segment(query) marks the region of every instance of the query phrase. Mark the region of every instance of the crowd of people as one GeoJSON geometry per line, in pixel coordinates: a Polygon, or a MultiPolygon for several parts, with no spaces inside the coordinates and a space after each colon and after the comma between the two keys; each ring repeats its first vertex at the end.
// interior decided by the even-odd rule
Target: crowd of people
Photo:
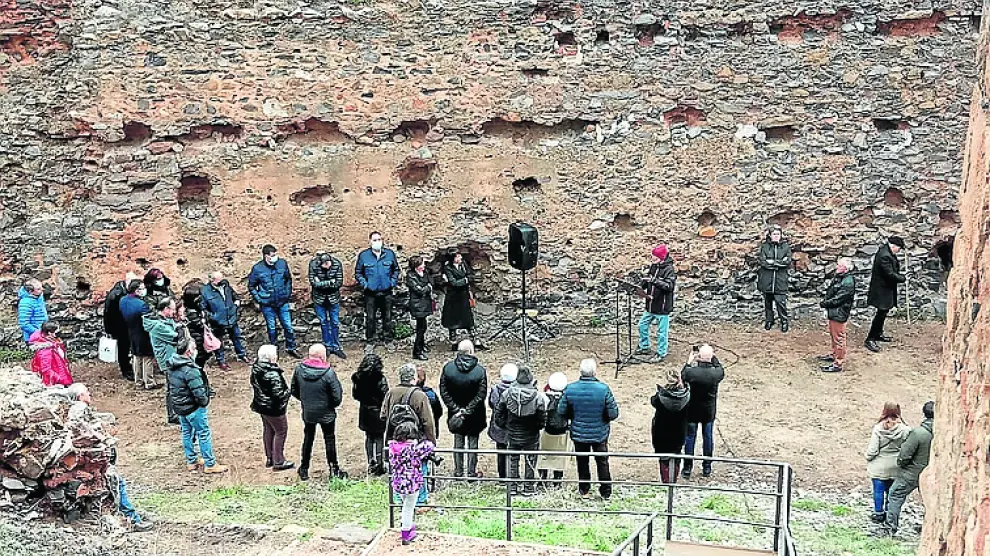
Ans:
{"type": "MultiPolygon", "coordinates": [[[[485,429],[498,450],[577,453],[578,492],[585,497],[592,489],[590,459],[594,456],[601,498],[608,499],[613,492],[607,455],[611,423],[619,418],[619,407],[609,387],[597,377],[597,363],[591,359],[581,361],[578,379],[569,383],[565,372],[553,372],[542,389],[530,368],[509,362],[500,368],[499,383],[489,386],[487,370],[474,351],[482,348],[474,317],[473,274],[462,253],[454,253],[435,281],[421,256],[411,257],[405,274],[410,318],[415,322],[412,360],[428,360],[427,319],[438,310],[434,286],[446,288],[440,319],[456,354],[444,365],[436,392],[427,385],[424,369],[411,362],[398,368],[398,384],[390,388],[382,360],[374,351],[376,345],[394,341],[393,294],[402,276],[395,253],[384,246],[380,232],[369,234],[370,247],[358,254],[353,276],[364,294],[366,352],[351,380],[351,395],[359,404],[358,428],[364,433],[368,475],[379,476],[391,472],[394,489],[403,504],[403,542],[416,537],[411,508],[426,501],[426,462],[433,457],[443,414],[455,449],[476,450],[485,429]]],[[[228,337],[238,360],[251,365],[252,408],[261,418],[266,466],[278,472],[296,468],[301,481],[308,480],[317,428],[322,434],[330,477],[347,478],[336,453],[336,410],[344,401],[344,390],[329,357],[347,358],[340,341],[340,306],[344,275],[342,262],[329,253],[318,252],[307,266],[312,303],[321,326],[321,342],[308,347],[306,358],[298,352],[291,311],[292,272],[274,245],[265,245],[247,280],[248,293],[264,316],[269,341],[250,359],[239,326],[241,298],[221,271],[185,284],[177,297],[163,271],[153,268],[140,278],[130,272],[108,292],[104,308],[104,330],[116,343],[116,358],[122,375],[144,389],[164,388],[167,421],[179,425],[187,468],[213,474],[227,472],[214,453],[207,409],[214,394],[204,367],[212,356],[220,370],[229,370],[224,343],[228,337]],[[286,414],[290,397],[298,398],[302,407],[303,439],[298,468],[283,451],[289,425],[286,414]],[[285,353],[299,361],[288,380],[279,362],[279,331],[285,336],[285,353]]],[[[651,430],[654,452],[668,455],[658,459],[658,474],[663,483],[692,478],[694,460],[672,456],[694,453],[700,428],[703,456],[713,457],[718,391],[726,372],[710,345],[695,346],[683,368],[666,374],[649,401],[655,409],[651,430]]],[[[867,456],[878,502],[875,519],[895,531],[901,503],[917,485],[917,476],[926,464],[931,435],[930,405],[925,407],[926,425],[908,432],[891,405],[874,430],[867,456]],[[895,465],[889,458],[900,448],[895,465]]],[[[48,386],[73,384],[57,325],[48,318],[41,282],[31,278],[19,291],[18,319],[24,339],[35,353],[32,366],[48,386]]],[[[668,247],[659,244],[651,250],[653,261],[642,281],[645,309],[639,324],[639,354],[653,354],[653,363],[666,360],[677,275],[668,247]],[[655,349],[651,347],[650,330],[657,324],[655,349]]],[[[765,329],[789,330],[787,299],[792,253],[780,227],[774,226],[759,249],[757,287],[764,297],[765,329]]],[[[856,292],[852,261],[840,257],[822,303],[832,344],[831,354],[822,357],[825,372],[842,372],[846,356],[846,329],[856,292]]],[[[897,287],[906,280],[896,256],[905,242],[893,236],[877,251],[867,301],[877,309],[865,347],[878,352],[888,311],[897,304],[897,287]]],[[[568,457],[513,454],[497,458],[497,473],[514,493],[525,496],[560,485],[568,457]]],[[[479,477],[477,454],[460,452],[453,455],[454,477],[479,477]]],[[[702,476],[712,475],[712,461],[702,460],[702,476]]]]}

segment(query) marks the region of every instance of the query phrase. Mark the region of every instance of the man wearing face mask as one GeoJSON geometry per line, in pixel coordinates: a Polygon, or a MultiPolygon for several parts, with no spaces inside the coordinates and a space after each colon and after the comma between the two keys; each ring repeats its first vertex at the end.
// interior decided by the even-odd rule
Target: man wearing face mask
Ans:
{"type": "Polygon", "coordinates": [[[343,271],[341,262],[328,253],[319,252],[310,262],[308,271],[314,310],[321,324],[322,341],[328,353],[346,360],[346,356],[340,345],[339,332],[340,289],[343,283],[343,271]]]}
{"type": "Polygon", "coordinates": [[[158,387],[154,379],[154,354],[149,335],[143,325],[143,315],[149,313],[151,309],[145,299],[147,290],[142,280],[134,279],[127,286],[127,295],[122,298],[119,303],[119,309],[123,320],[127,328],[130,345],[135,382],[146,389],[152,389],[158,387]]]}
{"type": "Polygon", "coordinates": [[[278,333],[276,326],[276,319],[280,322],[285,334],[287,353],[296,358],[302,358],[296,348],[295,337],[291,322],[290,305],[292,286],[292,276],[287,263],[278,256],[276,246],[267,243],[262,249],[263,259],[254,265],[248,279],[249,292],[260,307],[265,319],[270,344],[277,345],[278,333]]]}
{"type": "Polygon", "coordinates": [[[378,232],[372,232],[369,236],[371,247],[361,252],[358,256],[355,271],[356,280],[364,290],[365,304],[366,352],[373,352],[376,333],[376,322],[378,314],[381,314],[384,335],[390,343],[394,338],[394,324],[392,320],[392,290],[399,282],[400,274],[397,259],[393,251],[383,247],[382,235],[378,232]]]}

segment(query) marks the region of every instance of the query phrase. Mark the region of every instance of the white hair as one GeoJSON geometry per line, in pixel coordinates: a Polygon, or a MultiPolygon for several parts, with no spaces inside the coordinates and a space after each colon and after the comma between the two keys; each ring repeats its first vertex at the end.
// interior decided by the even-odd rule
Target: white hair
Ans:
{"type": "Polygon", "coordinates": [[[590,358],[588,359],[583,359],[580,363],[580,373],[582,377],[594,377],[597,372],[597,364],[595,360],[590,358]]]}
{"type": "Polygon", "coordinates": [[[258,360],[264,362],[277,363],[278,359],[278,353],[276,345],[264,344],[258,350],[258,360]]]}
{"type": "Polygon", "coordinates": [[[326,361],[327,356],[327,352],[326,347],[322,344],[312,344],[308,350],[309,357],[318,359],[322,361],[326,361]]]}
{"type": "Polygon", "coordinates": [[[210,278],[213,279],[223,279],[224,275],[222,271],[216,270],[210,274],[210,278]]]}
{"type": "Polygon", "coordinates": [[[473,355],[475,351],[474,343],[470,340],[466,339],[458,343],[458,348],[457,350],[459,354],[473,355]]]}
{"type": "Polygon", "coordinates": [[[512,382],[516,380],[519,371],[518,366],[514,363],[506,363],[501,367],[500,372],[500,379],[505,382],[512,382]]]}
{"type": "Polygon", "coordinates": [[[711,362],[714,357],[714,350],[712,346],[708,344],[704,344],[699,347],[698,356],[699,360],[707,362],[711,362]]]}

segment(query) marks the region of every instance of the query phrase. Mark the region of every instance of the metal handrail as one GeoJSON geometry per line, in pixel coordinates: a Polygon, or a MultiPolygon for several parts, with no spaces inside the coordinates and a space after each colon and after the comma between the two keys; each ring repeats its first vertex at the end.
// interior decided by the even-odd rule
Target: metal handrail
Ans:
{"type": "Polygon", "coordinates": [[[653,523],[661,514],[658,512],[654,512],[634,531],[630,535],[627,539],[612,551],[611,556],[622,556],[622,553],[631,545],[633,545],[634,556],[639,556],[639,539],[643,532],[647,532],[647,546],[645,550],[647,555],[652,555],[653,551],[653,523]]]}

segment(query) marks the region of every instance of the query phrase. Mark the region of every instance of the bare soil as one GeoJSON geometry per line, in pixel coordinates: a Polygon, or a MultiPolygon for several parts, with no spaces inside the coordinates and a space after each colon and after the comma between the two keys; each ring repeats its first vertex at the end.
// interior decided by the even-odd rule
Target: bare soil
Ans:
{"type": "Polygon", "coordinates": [[[458,555],[468,554],[480,556],[595,556],[603,553],[599,552],[493,540],[459,536],[419,532],[413,544],[402,546],[398,531],[387,531],[367,556],[418,555],[458,555]]]}
{"type": "MultiPolygon", "coordinates": [[[[692,343],[713,342],[728,374],[720,389],[715,455],[789,462],[795,468],[797,484],[814,489],[845,489],[866,483],[863,453],[871,428],[886,400],[901,403],[908,424],[917,424],[922,403],[933,396],[942,325],[891,323],[889,331],[897,340],[875,355],[862,348],[864,330],[852,329],[847,371],[837,375],[820,373],[813,356],[828,351],[828,338],[823,328],[796,329],[785,335],[749,327],[719,326],[718,330],[673,326],[671,353],[665,364],[628,366],[616,379],[614,366],[603,364],[599,375],[612,387],[621,410],[620,420],[613,424],[609,447],[613,451],[649,452],[652,414],[649,399],[665,370],[681,367],[692,343]]],[[[216,451],[221,462],[231,466],[231,472],[219,478],[186,471],[178,426],[165,425],[164,390],[146,392],[121,379],[115,366],[94,363],[75,365],[74,377],[90,385],[97,408],[117,414],[121,470],[136,487],[163,490],[194,490],[231,484],[285,484],[298,480],[294,472],[273,473],[264,467],[260,417],[250,411],[249,367],[237,363],[226,373],[207,364],[211,380],[218,393],[209,408],[216,451]]],[[[564,371],[572,381],[578,377],[578,361],[589,356],[604,361],[614,359],[614,337],[592,334],[564,338],[533,346],[532,366],[542,386],[551,372],[564,371]]],[[[353,476],[364,476],[366,468],[362,434],[357,428],[357,405],[350,397],[350,377],[362,356],[358,345],[344,346],[351,358],[335,362],[347,399],[338,412],[337,439],[342,467],[353,476]]],[[[501,363],[521,357],[520,346],[504,342],[479,355],[494,383],[501,363]]],[[[646,459],[612,464],[615,479],[656,477],[655,463],[646,459]]],[[[298,402],[294,400],[289,405],[290,425],[286,448],[289,459],[298,459],[302,434],[298,402]]],[[[447,344],[437,343],[426,366],[429,384],[436,388],[440,369],[450,355],[447,344]]],[[[383,353],[390,381],[395,382],[393,370],[408,360],[409,348],[400,344],[399,351],[383,353]]],[[[324,479],[325,465],[317,448],[311,472],[315,479],[324,479]]],[[[494,460],[483,457],[480,465],[486,475],[494,475],[494,460]]],[[[725,465],[716,467],[715,481],[735,472],[725,465]]],[[[450,446],[453,437],[443,428],[440,446],[450,446]]],[[[288,379],[296,361],[282,361],[288,379]]],[[[494,447],[486,435],[480,447],[494,447]]]]}

